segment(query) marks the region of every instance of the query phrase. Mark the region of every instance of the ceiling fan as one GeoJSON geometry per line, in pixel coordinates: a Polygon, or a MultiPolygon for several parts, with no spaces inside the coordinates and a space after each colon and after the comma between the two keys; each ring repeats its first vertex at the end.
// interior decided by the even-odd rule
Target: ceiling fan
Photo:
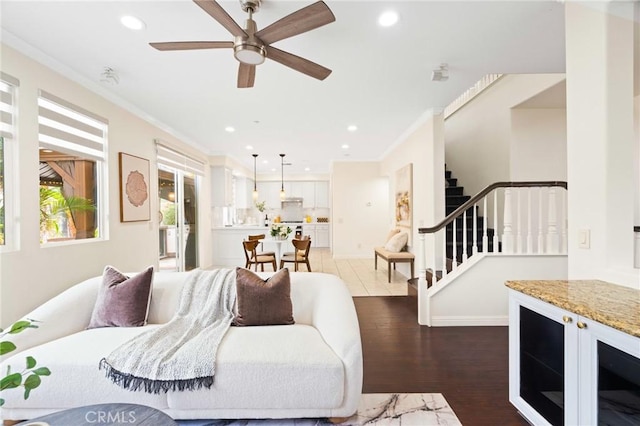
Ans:
{"type": "Polygon", "coordinates": [[[315,29],[335,21],[335,17],[324,1],[319,1],[290,14],[259,31],[255,22],[252,18],[253,14],[258,12],[262,0],[240,0],[242,9],[249,14],[243,30],[215,0],[192,0],[200,7],[229,31],[234,37],[234,41],[204,41],[158,42],[150,43],[151,46],[161,51],[233,48],[235,57],[240,63],[238,73],[237,88],[248,88],[254,86],[256,65],[262,64],[268,58],[293,69],[320,80],[324,80],[333,71],[306,59],[271,46],[272,43],[315,29]]]}

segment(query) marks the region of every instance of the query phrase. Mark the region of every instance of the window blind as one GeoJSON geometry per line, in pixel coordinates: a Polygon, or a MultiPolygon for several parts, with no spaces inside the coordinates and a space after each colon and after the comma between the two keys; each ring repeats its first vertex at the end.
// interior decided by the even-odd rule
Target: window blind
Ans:
{"type": "Polygon", "coordinates": [[[205,174],[205,163],[182,154],[156,141],[157,153],[157,161],[158,165],[162,165],[187,172],[202,176],[205,174]]]}
{"type": "Polygon", "coordinates": [[[15,126],[14,122],[16,101],[15,96],[15,91],[16,87],[19,87],[19,80],[3,72],[0,72],[0,136],[9,139],[13,139],[15,136],[15,126]]]}
{"type": "Polygon", "coordinates": [[[39,111],[38,115],[39,133],[39,142],[41,147],[63,152],[70,155],[77,155],[99,161],[105,160],[105,154],[108,120],[103,118],[40,89],[38,101],[39,111]]]}

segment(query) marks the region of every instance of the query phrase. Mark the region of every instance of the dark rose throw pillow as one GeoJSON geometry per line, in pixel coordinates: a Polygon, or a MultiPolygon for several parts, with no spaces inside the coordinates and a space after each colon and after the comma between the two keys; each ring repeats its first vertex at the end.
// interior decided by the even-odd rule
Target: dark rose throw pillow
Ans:
{"type": "Polygon", "coordinates": [[[281,269],[265,281],[254,273],[246,269],[236,268],[237,312],[233,325],[240,326],[281,325],[289,325],[294,324],[292,302],[290,296],[290,279],[288,269],[281,269]]]}
{"type": "Polygon", "coordinates": [[[102,282],[94,308],[88,329],[102,327],[134,327],[146,325],[151,295],[153,272],[153,266],[132,277],[127,276],[111,266],[106,266],[103,273],[102,282]]]}

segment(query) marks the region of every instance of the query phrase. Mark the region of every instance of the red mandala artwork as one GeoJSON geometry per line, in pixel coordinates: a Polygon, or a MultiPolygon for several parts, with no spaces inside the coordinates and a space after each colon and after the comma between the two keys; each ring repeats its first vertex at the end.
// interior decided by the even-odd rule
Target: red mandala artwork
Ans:
{"type": "Polygon", "coordinates": [[[126,192],[129,203],[136,207],[142,206],[147,199],[148,195],[147,185],[142,174],[137,171],[133,171],[127,176],[126,188],[126,192]]]}

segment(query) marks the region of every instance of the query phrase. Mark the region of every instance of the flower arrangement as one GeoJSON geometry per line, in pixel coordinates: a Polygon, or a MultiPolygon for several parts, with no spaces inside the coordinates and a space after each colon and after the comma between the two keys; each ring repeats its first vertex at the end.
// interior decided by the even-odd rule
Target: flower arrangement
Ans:
{"type": "Polygon", "coordinates": [[[259,212],[264,212],[266,208],[266,201],[262,201],[260,202],[256,201],[255,204],[255,205],[259,212]]]}
{"type": "Polygon", "coordinates": [[[286,239],[291,232],[293,232],[291,228],[283,224],[279,223],[273,223],[270,230],[270,235],[275,238],[277,238],[286,239]]]}

